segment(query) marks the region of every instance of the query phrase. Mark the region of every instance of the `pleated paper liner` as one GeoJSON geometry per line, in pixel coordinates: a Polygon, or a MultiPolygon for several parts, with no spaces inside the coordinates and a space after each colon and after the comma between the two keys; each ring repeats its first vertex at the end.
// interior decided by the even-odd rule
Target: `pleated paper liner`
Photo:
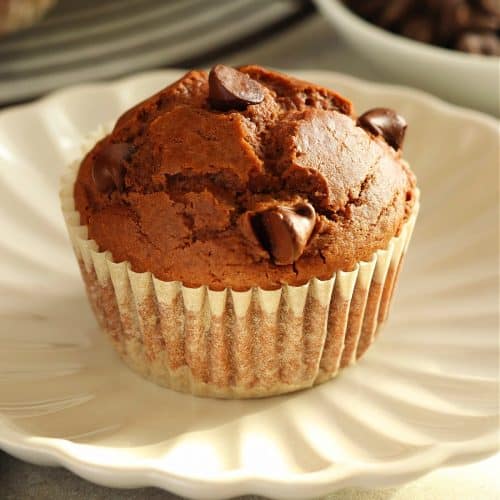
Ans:
{"type": "Polygon", "coordinates": [[[86,287],[89,299],[100,326],[126,364],[144,377],[169,388],[202,396],[226,398],[248,398],[275,395],[310,387],[334,377],[340,369],[356,362],[376,338],[379,327],[386,319],[392,295],[418,212],[418,200],[411,215],[398,236],[392,239],[387,249],[376,252],[369,262],[359,262],[352,272],[339,271],[329,280],[312,279],[306,284],[298,287],[286,285],[279,290],[271,291],[255,288],[245,292],[231,290],[213,291],[207,287],[189,288],[178,282],[167,282],[156,279],[150,272],[140,273],[133,272],[128,262],[114,263],[110,252],[100,252],[95,241],[89,240],[87,227],[80,225],[80,217],[74,206],[73,189],[80,161],[71,166],[62,180],[60,196],[65,220],[86,287]]]}

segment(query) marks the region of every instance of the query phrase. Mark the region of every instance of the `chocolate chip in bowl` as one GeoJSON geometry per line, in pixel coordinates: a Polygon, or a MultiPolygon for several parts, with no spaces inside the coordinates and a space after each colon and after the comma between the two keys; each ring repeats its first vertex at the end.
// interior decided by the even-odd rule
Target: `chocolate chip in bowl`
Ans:
{"type": "Polygon", "coordinates": [[[471,53],[492,56],[500,56],[500,3],[495,0],[394,0],[387,1],[371,0],[344,0],[345,4],[355,12],[369,21],[385,29],[422,42],[471,53]]]}
{"type": "Polygon", "coordinates": [[[342,45],[356,53],[353,57],[359,56],[366,65],[373,68],[375,79],[392,84],[401,84],[430,92],[447,101],[496,115],[500,115],[499,89],[500,85],[499,32],[500,6],[498,0],[420,0],[314,0],[320,11],[331,24],[342,45]]]}

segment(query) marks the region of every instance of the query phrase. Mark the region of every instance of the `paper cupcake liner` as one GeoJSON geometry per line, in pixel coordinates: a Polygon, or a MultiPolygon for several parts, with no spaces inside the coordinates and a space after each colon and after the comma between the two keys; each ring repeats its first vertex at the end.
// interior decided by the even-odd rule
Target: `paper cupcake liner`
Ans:
{"type": "Polygon", "coordinates": [[[163,386],[201,396],[228,398],[245,398],[269,396],[306,388],[334,377],[340,369],[356,362],[376,338],[380,324],[386,320],[392,295],[418,212],[418,200],[411,215],[398,236],[393,238],[386,249],[377,251],[369,262],[359,262],[352,272],[339,271],[328,280],[312,279],[303,286],[284,285],[280,290],[267,291],[257,287],[245,292],[231,290],[213,291],[207,287],[187,288],[180,282],[167,282],[157,279],[149,272],[135,273],[128,262],[114,263],[110,252],[100,252],[95,241],[88,239],[88,227],[80,225],[80,215],[74,208],[73,189],[80,161],[71,166],[62,180],[60,196],[65,220],[86,287],[89,299],[100,326],[126,364],[141,375],[163,386]]]}

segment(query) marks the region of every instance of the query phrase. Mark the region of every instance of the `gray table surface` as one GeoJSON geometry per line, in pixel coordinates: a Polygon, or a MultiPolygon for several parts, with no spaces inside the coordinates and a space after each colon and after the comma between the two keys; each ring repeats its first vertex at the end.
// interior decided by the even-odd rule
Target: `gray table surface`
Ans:
{"type": "MultiPolygon", "coordinates": [[[[249,63],[254,63],[288,69],[325,69],[348,73],[363,78],[383,82],[390,81],[384,74],[360,61],[352,52],[338,42],[328,24],[319,15],[315,15],[297,27],[249,49],[235,53],[224,59],[225,63],[235,65],[249,63]]],[[[130,490],[113,490],[92,484],[61,468],[41,467],[24,463],[0,451],[0,500],[46,499],[55,500],[64,499],[87,500],[100,499],[113,500],[152,499],[173,500],[181,497],[153,488],[130,490]]],[[[495,500],[500,498],[500,487],[496,471],[500,470],[500,461],[498,456],[480,463],[458,468],[447,468],[402,487],[373,490],[350,489],[337,492],[329,496],[328,500],[346,499],[367,500],[419,500],[428,499],[495,500]]],[[[258,499],[246,495],[245,500],[258,499]]]]}

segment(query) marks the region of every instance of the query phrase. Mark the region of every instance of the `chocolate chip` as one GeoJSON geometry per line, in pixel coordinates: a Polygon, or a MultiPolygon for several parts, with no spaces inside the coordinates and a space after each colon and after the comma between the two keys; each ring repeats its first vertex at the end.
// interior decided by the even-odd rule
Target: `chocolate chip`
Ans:
{"type": "Polygon", "coordinates": [[[400,149],[403,143],[407,125],[406,121],[403,117],[392,110],[387,108],[374,108],[359,116],[356,124],[372,134],[382,136],[388,144],[396,150],[400,149]]]}
{"type": "Polygon", "coordinates": [[[496,16],[481,12],[477,11],[473,11],[470,16],[466,27],[467,31],[489,31],[493,32],[500,28],[500,16],[496,16]]]}
{"type": "Polygon", "coordinates": [[[361,15],[366,18],[372,18],[379,15],[381,10],[386,6],[388,0],[373,0],[369,1],[365,0],[346,0],[350,7],[361,15]]]}
{"type": "Polygon", "coordinates": [[[252,215],[251,222],[254,233],[260,243],[269,253],[272,257],[275,264],[280,265],[284,265],[293,264],[302,254],[314,229],[316,221],[316,214],[314,208],[308,203],[303,203],[293,207],[283,206],[274,207],[252,215]]]}
{"type": "Polygon", "coordinates": [[[244,110],[249,105],[257,104],[263,101],[264,97],[264,89],[258,82],[252,79],[246,74],[227,66],[220,64],[211,69],[209,76],[209,100],[213,107],[219,110],[231,110],[229,109],[244,110]]]}
{"type": "Polygon", "coordinates": [[[470,15],[470,8],[465,0],[442,0],[439,14],[438,33],[441,44],[447,44],[466,26],[469,21],[470,15]]]}
{"type": "Polygon", "coordinates": [[[405,17],[412,6],[413,0],[399,0],[396,2],[386,2],[380,16],[377,21],[380,26],[385,27],[391,26],[395,23],[399,22],[405,17]]]}
{"type": "Polygon", "coordinates": [[[111,143],[104,146],[96,155],[94,159],[94,163],[92,169],[92,178],[98,190],[104,193],[108,193],[116,189],[120,191],[124,190],[124,175],[125,171],[123,167],[123,162],[130,155],[131,149],[130,145],[125,143],[111,143]]]}
{"type": "Polygon", "coordinates": [[[474,54],[491,55],[500,55],[500,43],[498,39],[495,35],[487,33],[463,33],[457,41],[456,48],[462,51],[474,54]]]}
{"type": "Polygon", "coordinates": [[[431,43],[433,39],[433,26],[431,20],[427,18],[422,16],[409,19],[401,28],[401,33],[409,38],[425,43],[431,43]]]}
{"type": "Polygon", "coordinates": [[[497,0],[476,0],[475,3],[479,4],[479,5],[482,9],[490,14],[495,15],[500,15],[500,2],[497,0]]]}

